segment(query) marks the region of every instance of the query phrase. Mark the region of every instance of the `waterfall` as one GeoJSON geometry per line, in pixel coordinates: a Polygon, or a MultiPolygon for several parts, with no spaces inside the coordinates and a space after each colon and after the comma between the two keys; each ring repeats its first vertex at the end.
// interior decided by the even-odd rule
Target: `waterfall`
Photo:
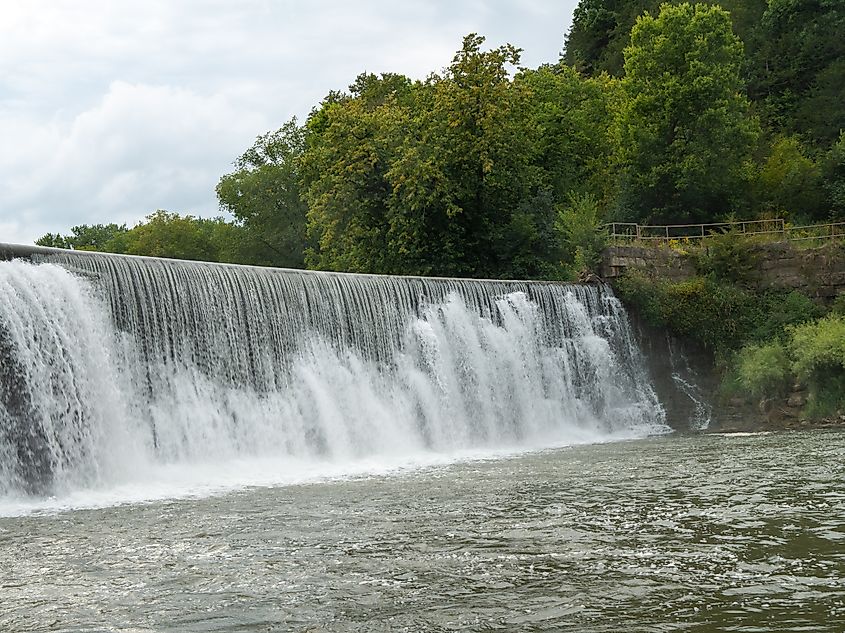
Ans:
{"type": "Polygon", "coordinates": [[[651,387],[622,306],[607,287],[537,282],[485,281],[322,273],[34,249],[28,258],[0,262],[0,496],[53,494],[135,480],[162,465],[218,464],[233,459],[269,458],[281,471],[301,461],[332,464],[382,456],[444,454],[465,449],[536,447],[648,434],[663,429],[663,413],[651,387]]]}

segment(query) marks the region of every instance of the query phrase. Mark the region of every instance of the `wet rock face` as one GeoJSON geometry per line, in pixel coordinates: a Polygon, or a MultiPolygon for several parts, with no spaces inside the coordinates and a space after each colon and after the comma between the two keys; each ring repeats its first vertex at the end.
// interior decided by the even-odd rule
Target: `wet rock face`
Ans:
{"type": "Polygon", "coordinates": [[[649,325],[632,309],[629,315],[658,397],[666,412],[668,425],[677,430],[701,430],[719,423],[717,412],[714,407],[716,392],[719,382],[713,370],[713,359],[711,354],[689,342],[678,339],[663,329],[649,325]]]}

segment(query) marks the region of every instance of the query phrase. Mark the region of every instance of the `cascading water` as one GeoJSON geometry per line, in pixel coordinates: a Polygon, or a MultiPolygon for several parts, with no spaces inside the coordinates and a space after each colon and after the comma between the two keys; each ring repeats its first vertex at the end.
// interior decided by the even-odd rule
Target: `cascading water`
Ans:
{"type": "Polygon", "coordinates": [[[651,388],[622,307],[608,288],[562,284],[368,276],[267,269],[33,249],[29,260],[0,261],[0,496],[56,493],[139,480],[156,467],[267,458],[280,471],[303,461],[334,464],[365,458],[581,442],[664,430],[662,410],[651,388]]]}

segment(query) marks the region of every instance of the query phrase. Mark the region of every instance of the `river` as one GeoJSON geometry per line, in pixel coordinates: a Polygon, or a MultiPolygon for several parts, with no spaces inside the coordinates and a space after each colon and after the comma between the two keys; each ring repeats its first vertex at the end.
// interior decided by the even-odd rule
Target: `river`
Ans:
{"type": "Polygon", "coordinates": [[[12,632],[56,631],[194,632],[221,631],[561,631],[596,632],[743,631],[842,632],[845,624],[845,434],[811,431],[777,434],[733,435],[677,435],[520,453],[466,456],[456,461],[310,479],[288,485],[252,486],[213,491],[200,487],[183,490],[182,497],[120,502],[120,496],[0,506],[0,630],[12,632]]]}

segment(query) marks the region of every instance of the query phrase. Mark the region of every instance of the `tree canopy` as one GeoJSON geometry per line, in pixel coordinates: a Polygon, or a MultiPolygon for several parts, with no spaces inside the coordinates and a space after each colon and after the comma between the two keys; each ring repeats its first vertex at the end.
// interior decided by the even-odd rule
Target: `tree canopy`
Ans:
{"type": "Polygon", "coordinates": [[[722,214],[741,211],[745,192],[751,179],[749,160],[758,134],[757,122],[750,114],[750,104],[742,91],[743,85],[740,75],[743,53],[742,44],[732,31],[730,16],[726,11],[709,5],[684,3],[679,5],[663,5],[658,16],[654,17],[647,13],[638,19],[632,30],[630,44],[625,50],[625,76],[622,83],[627,97],[620,113],[620,152],[623,175],[619,201],[623,217],[642,218],[657,223],[683,221],[702,222],[722,214]]]}
{"type": "Polygon", "coordinates": [[[466,35],[449,66],[418,81],[396,73],[361,73],[346,90],[332,90],[301,123],[295,118],[256,138],[215,188],[223,217],[209,220],[160,210],[135,227],[114,224],[77,226],[66,236],[47,233],[38,243],[54,246],[276,266],[377,273],[524,278],[571,278],[595,261],[598,225],[611,220],[676,223],[779,214],[797,222],[845,216],[845,166],[842,11],[839,0],[725,0],[719,4],[650,0],[580,0],[561,60],[532,68],[521,68],[520,50],[511,43],[488,47],[482,35],[466,35]]]}

